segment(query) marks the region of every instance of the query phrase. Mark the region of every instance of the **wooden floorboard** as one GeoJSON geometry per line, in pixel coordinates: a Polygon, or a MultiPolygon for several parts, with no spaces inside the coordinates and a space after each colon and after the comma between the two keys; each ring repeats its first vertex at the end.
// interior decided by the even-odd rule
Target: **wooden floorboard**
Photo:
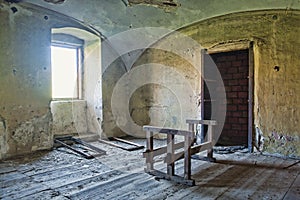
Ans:
{"type": "Polygon", "coordinates": [[[300,199],[300,167],[296,167],[298,168],[292,168],[288,170],[298,171],[298,173],[296,177],[295,176],[294,180],[290,186],[284,197],[284,200],[289,200],[300,199]]]}
{"type": "MultiPolygon", "coordinates": [[[[54,150],[32,159],[22,160],[11,160],[0,163],[0,178],[1,184],[0,199],[70,199],[171,199],[175,200],[182,199],[277,199],[291,200],[299,199],[300,193],[300,165],[298,160],[286,159],[247,153],[215,154],[218,162],[212,163],[199,160],[192,160],[192,177],[196,182],[196,186],[191,187],[151,176],[144,172],[145,160],[142,155],[143,150],[130,152],[99,143],[92,143],[102,149],[107,151],[107,155],[90,160],[85,159],[65,149],[54,150]]],[[[178,160],[175,165],[175,174],[183,175],[183,160],[178,160]]],[[[155,168],[162,171],[166,171],[166,164],[161,162],[155,164],[155,168]]]]}

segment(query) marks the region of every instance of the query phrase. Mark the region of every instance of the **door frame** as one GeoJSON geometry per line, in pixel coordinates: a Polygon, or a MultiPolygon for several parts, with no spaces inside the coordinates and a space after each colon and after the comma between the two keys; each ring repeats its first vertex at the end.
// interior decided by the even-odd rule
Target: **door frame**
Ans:
{"type": "MultiPolygon", "coordinates": [[[[234,51],[244,50],[248,50],[249,69],[248,74],[248,150],[250,153],[253,152],[253,135],[254,119],[253,115],[254,109],[253,111],[254,99],[254,54],[253,41],[247,40],[242,40],[237,41],[234,41],[218,43],[219,44],[214,45],[206,50],[208,54],[218,53],[222,53],[234,51]]],[[[202,85],[201,87],[202,92],[203,90],[202,85]]],[[[200,63],[203,64],[205,63],[200,63]]]]}

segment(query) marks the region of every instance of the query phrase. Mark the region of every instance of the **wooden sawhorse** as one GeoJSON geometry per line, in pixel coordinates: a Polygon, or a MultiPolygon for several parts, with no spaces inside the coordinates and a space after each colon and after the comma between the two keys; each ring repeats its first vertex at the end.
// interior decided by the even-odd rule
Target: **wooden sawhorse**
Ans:
{"type": "Polygon", "coordinates": [[[151,126],[144,126],[143,129],[146,133],[146,137],[147,141],[146,146],[146,151],[142,154],[146,159],[146,167],[145,171],[150,174],[169,180],[175,181],[175,182],[192,186],[195,185],[195,181],[191,177],[191,155],[208,149],[209,156],[212,156],[212,137],[213,131],[212,126],[217,123],[211,121],[205,120],[186,120],[189,125],[189,131],[151,126]],[[208,141],[203,143],[193,146],[195,137],[195,124],[205,124],[209,126],[208,131],[208,141]],[[160,133],[167,134],[167,146],[153,149],[153,133],[160,133]],[[167,165],[167,173],[162,172],[154,169],[154,157],[167,153],[166,158],[165,156],[164,161],[167,165]],[[184,176],[182,177],[175,174],[175,162],[184,157],[184,176]],[[184,141],[175,144],[174,139],[176,135],[184,136],[184,141]],[[175,149],[184,148],[184,151],[175,153],[175,149]]]}

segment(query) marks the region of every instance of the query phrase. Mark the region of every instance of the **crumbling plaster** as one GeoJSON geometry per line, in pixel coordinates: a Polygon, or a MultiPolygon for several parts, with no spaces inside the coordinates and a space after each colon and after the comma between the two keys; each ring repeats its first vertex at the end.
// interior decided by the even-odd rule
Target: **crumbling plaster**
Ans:
{"type": "Polygon", "coordinates": [[[33,151],[40,149],[45,149],[51,147],[52,139],[49,133],[50,129],[51,115],[49,111],[50,81],[49,72],[50,74],[50,53],[48,50],[50,36],[50,32],[47,32],[47,23],[42,29],[39,24],[44,23],[44,19],[36,17],[31,11],[15,5],[11,8],[8,4],[0,3],[0,19],[1,29],[0,36],[1,50],[0,57],[1,63],[0,72],[0,103],[1,107],[0,114],[2,119],[1,142],[1,158],[33,151]],[[30,21],[32,26],[28,26],[28,21],[30,21]]]}
{"type": "MultiPolygon", "coordinates": [[[[247,12],[227,15],[206,20],[194,24],[190,26],[179,30],[183,34],[187,35],[197,41],[205,48],[209,50],[216,45],[245,41],[251,41],[255,44],[253,48],[254,54],[254,111],[254,134],[261,134],[254,138],[254,144],[260,145],[256,148],[265,152],[276,153],[287,156],[296,157],[300,156],[299,124],[300,114],[299,108],[300,82],[300,65],[299,45],[300,41],[298,36],[299,30],[300,15],[299,11],[289,11],[278,10],[274,11],[267,11],[247,12]]],[[[186,76],[189,67],[185,63],[178,60],[179,57],[156,49],[165,42],[172,43],[181,42],[175,39],[170,41],[168,37],[156,44],[142,55],[136,63],[137,66],[144,62],[159,63],[170,66],[174,66],[178,70],[182,70],[181,73],[186,76]]],[[[147,101],[147,96],[152,96],[141,90],[134,96],[143,96],[144,101],[147,101]]],[[[166,102],[166,99],[173,99],[174,96],[166,94],[156,102],[166,102]]],[[[129,106],[133,110],[139,108],[139,104],[133,103],[129,106]]],[[[159,93],[159,89],[153,89],[150,91],[153,95],[159,93]]],[[[147,115],[143,120],[147,122],[147,115]]],[[[146,108],[151,109],[151,105],[146,108]]]]}
{"type": "Polygon", "coordinates": [[[177,9],[165,9],[164,6],[161,10],[156,4],[160,4],[158,0],[143,0],[145,1],[135,0],[115,0],[111,1],[103,0],[90,0],[87,2],[79,0],[66,1],[60,5],[50,4],[44,1],[38,0],[25,0],[24,2],[32,3],[44,7],[48,8],[72,17],[92,26],[102,33],[105,37],[109,37],[120,32],[135,28],[152,27],[163,27],[172,30],[176,30],[181,27],[184,27],[200,20],[206,19],[231,13],[238,12],[255,10],[276,9],[300,9],[300,2],[293,0],[254,0],[250,1],[244,0],[207,0],[203,1],[195,0],[179,0],[173,1],[180,6],[174,7],[177,9]]]}
{"type": "MultiPolygon", "coordinates": [[[[0,113],[0,159],[5,159],[14,156],[32,152],[39,150],[49,149],[53,146],[52,115],[50,110],[51,94],[51,58],[50,60],[51,32],[51,28],[68,27],[72,27],[86,29],[74,20],[61,15],[53,14],[53,12],[13,3],[7,3],[2,0],[0,2],[0,23],[1,27],[0,34],[0,39],[1,45],[0,52],[0,106],[1,104],[0,113]]],[[[99,63],[99,54],[96,61],[99,63]]],[[[87,106],[83,106],[84,112],[87,106]]],[[[89,51],[90,55],[94,51],[89,51]]],[[[98,55],[100,50],[97,50],[98,55]]],[[[100,67],[95,65],[94,67],[100,67]]]]}
{"type": "MultiPolygon", "coordinates": [[[[122,1],[104,1],[92,0],[88,3],[83,1],[67,1],[58,5],[54,5],[38,0],[27,0],[17,4],[9,4],[2,0],[0,7],[1,27],[0,38],[2,47],[0,56],[1,64],[0,83],[2,127],[0,133],[5,142],[1,141],[1,158],[32,151],[34,145],[29,145],[31,149],[26,148],[16,151],[17,144],[11,142],[12,131],[28,121],[38,123],[35,117],[42,121],[45,117],[51,122],[49,113],[50,91],[49,51],[50,31],[51,27],[61,27],[70,25],[61,24],[54,19],[62,17],[50,11],[53,10],[79,20],[87,25],[91,25],[105,37],[109,37],[119,32],[139,27],[163,27],[175,30],[181,27],[191,26],[181,29],[184,33],[192,37],[208,48],[216,43],[243,39],[247,38],[254,41],[255,61],[255,124],[264,139],[263,149],[267,151],[278,152],[282,154],[299,156],[299,129],[298,125],[299,115],[298,106],[299,86],[299,79],[297,47],[299,43],[297,35],[299,18],[294,9],[300,9],[300,2],[292,0],[284,1],[269,0],[265,1],[241,1],[237,0],[225,1],[216,0],[199,2],[198,0],[182,1],[177,1],[181,6],[170,12],[147,5],[127,5],[122,1]],[[251,14],[246,24],[244,14],[231,15],[235,17],[208,19],[213,17],[231,13],[254,10],[271,10],[284,9],[276,20],[274,15],[279,12],[275,11],[269,15],[262,13],[251,20],[251,14]],[[36,7],[42,12],[34,12],[26,7],[32,3],[50,9],[46,10],[36,7]],[[297,97],[288,101],[290,106],[284,106],[285,96],[291,94],[297,97]],[[291,88],[290,90],[279,90],[283,84],[275,81],[286,81],[285,86],[291,88]],[[274,70],[275,65],[280,67],[278,73],[267,79],[274,70]],[[282,48],[289,43],[289,55],[282,48]],[[291,70],[287,71],[287,66],[295,66],[295,71],[291,70]],[[283,142],[272,142],[274,138],[281,138],[283,142]],[[22,72],[22,80],[15,78],[22,72]],[[274,94],[268,91],[278,88],[274,94]],[[288,120],[289,126],[281,119],[288,120]],[[282,30],[286,31],[288,36],[284,34],[282,30]],[[285,118],[281,117],[283,111],[285,118]],[[285,146],[290,147],[289,152],[285,146]],[[270,104],[270,99],[274,102],[270,104]],[[26,68],[22,66],[31,66],[26,68]]],[[[110,130],[118,129],[112,116],[105,118],[105,109],[109,109],[113,84],[125,73],[124,62],[120,59],[115,62],[104,72],[103,81],[103,106],[104,112],[103,127],[110,126],[110,130]]],[[[132,98],[139,99],[139,90],[132,98]]],[[[121,131],[111,131],[121,135],[121,131]]],[[[161,58],[148,57],[149,60],[161,58]]],[[[50,147],[41,145],[40,149],[50,147]]],[[[134,109],[131,103],[130,110],[134,109]]],[[[155,86],[145,86],[150,88],[155,86]]]]}
{"type": "Polygon", "coordinates": [[[53,119],[52,128],[52,134],[55,135],[78,135],[86,133],[88,129],[87,124],[86,110],[87,108],[86,101],[82,100],[65,100],[61,101],[52,101],[50,105],[52,115],[53,119]]]}

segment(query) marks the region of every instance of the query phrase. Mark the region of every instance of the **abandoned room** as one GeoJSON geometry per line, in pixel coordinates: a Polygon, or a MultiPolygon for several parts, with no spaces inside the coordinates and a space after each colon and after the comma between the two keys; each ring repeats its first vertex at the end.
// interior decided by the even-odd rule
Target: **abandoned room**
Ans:
{"type": "Polygon", "coordinates": [[[300,1],[295,0],[90,0],[0,0],[0,199],[166,199],[234,199],[295,200],[300,198],[300,1]]]}

